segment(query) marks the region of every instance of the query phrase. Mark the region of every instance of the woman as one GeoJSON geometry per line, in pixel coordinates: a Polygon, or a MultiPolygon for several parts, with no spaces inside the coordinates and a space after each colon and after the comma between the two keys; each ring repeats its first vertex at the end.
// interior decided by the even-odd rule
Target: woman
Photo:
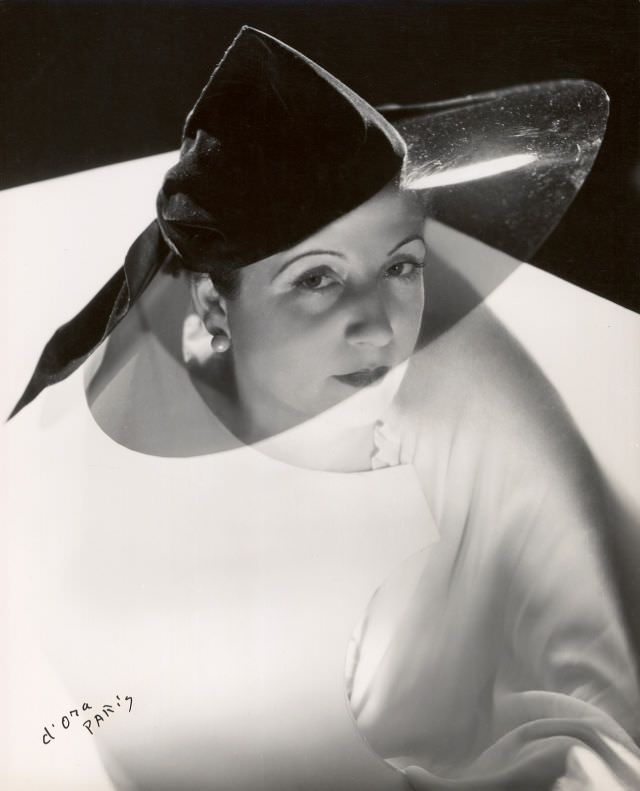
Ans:
{"type": "MultiPolygon", "coordinates": [[[[47,519],[56,523],[55,543],[73,550],[42,565],[55,593],[38,605],[57,666],[80,697],[125,685],[137,703],[135,716],[93,726],[105,766],[117,788],[381,788],[519,788],[586,787],[580,746],[610,783],[633,785],[638,696],[634,660],[604,549],[610,503],[593,463],[552,390],[482,305],[434,339],[434,328],[423,322],[424,212],[454,222],[460,209],[475,205],[491,240],[531,245],[543,239],[585,173],[585,160],[557,165],[558,108],[580,99],[596,109],[603,97],[587,85],[535,86],[438,108],[442,112],[397,130],[365,102],[311,61],[263,33],[245,27],[228,50],[187,120],[180,160],[168,173],[158,198],[158,217],[130,249],[123,270],[48,344],[16,413],[47,385],[65,378],[109,335],[109,344],[88,374],[88,399],[99,433],[67,382],[52,391],[46,436],[30,435],[41,460],[47,519]],[[557,122],[541,129],[554,144],[556,159],[544,156],[545,134],[534,134],[538,148],[508,148],[527,135],[521,124],[537,101],[557,122]],[[468,149],[507,184],[523,183],[497,223],[494,180],[482,192],[468,149]],[[89,578],[118,569],[118,586],[93,591],[89,578]],[[88,525],[73,471],[84,477],[83,498],[94,505],[88,525]],[[64,636],[49,633],[61,626],[55,607],[65,608],[64,636]],[[499,131],[489,138],[490,118],[500,108],[499,131]],[[374,751],[406,774],[382,763],[361,739],[356,725],[374,751]],[[69,632],[83,635],[83,647],[69,646],[69,632]],[[63,444],[69,467],[55,468],[63,444]],[[469,147],[471,121],[479,133],[469,147]]],[[[39,503],[24,505],[28,525],[42,523],[39,503]]]]}

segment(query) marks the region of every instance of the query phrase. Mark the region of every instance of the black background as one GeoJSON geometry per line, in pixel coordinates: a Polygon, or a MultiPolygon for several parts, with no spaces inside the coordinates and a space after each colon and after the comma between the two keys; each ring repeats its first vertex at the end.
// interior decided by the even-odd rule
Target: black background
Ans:
{"type": "Polygon", "coordinates": [[[569,77],[590,79],[605,87],[611,98],[611,114],[605,142],[588,181],[564,219],[533,261],[538,265],[607,298],[636,310],[640,309],[639,251],[640,161],[640,4],[634,0],[572,0],[501,2],[440,1],[296,2],[111,2],[31,2],[0,0],[1,187],[7,187],[177,148],[184,119],[217,60],[242,24],[250,24],[277,36],[319,62],[372,103],[428,101],[530,81],[569,77]]]}

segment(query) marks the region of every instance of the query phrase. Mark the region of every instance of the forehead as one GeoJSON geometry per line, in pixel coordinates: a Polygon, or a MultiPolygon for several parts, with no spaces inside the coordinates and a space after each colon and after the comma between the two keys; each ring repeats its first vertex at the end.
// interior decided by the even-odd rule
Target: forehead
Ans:
{"type": "Polygon", "coordinates": [[[410,233],[421,233],[424,218],[418,202],[408,193],[391,185],[366,202],[349,213],[323,228],[318,232],[284,253],[285,256],[294,255],[307,249],[318,247],[327,247],[347,252],[350,248],[356,251],[369,245],[389,241],[396,243],[410,233]]]}

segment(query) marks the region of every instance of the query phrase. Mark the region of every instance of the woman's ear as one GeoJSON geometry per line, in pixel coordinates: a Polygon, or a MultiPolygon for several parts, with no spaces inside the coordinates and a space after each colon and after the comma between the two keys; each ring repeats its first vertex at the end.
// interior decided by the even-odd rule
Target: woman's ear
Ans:
{"type": "Polygon", "coordinates": [[[208,275],[194,275],[191,282],[191,295],[194,308],[208,331],[212,336],[222,332],[229,336],[229,331],[226,299],[221,296],[208,275]]]}

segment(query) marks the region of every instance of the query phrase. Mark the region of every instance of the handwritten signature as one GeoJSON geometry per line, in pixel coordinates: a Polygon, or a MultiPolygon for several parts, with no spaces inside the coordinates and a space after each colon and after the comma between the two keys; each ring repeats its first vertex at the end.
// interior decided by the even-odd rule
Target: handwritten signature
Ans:
{"type": "MultiPolygon", "coordinates": [[[[93,736],[94,732],[92,728],[99,729],[106,720],[115,713],[117,708],[121,708],[123,703],[119,695],[116,695],[115,709],[113,704],[102,704],[101,713],[87,715],[89,718],[82,722],[82,726],[93,736]]],[[[63,730],[68,730],[76,717],[79,722],[81,712],[93,711],[93,707],[84,701],[79,709],[74,709],[69,711],[68,715],[65,713],[60,720],[63,730]]],[[[48,745],[57,738],[51,731],[56,728],[56,723],[50,723],[50,725],[44,727],[44,732],[42,736],[42,740],[43,744],[48,745]]],[[[124,699],[124,705],[123,710],[131,712],[133,703],[133,698],[127,695],[124,699]]]]}

